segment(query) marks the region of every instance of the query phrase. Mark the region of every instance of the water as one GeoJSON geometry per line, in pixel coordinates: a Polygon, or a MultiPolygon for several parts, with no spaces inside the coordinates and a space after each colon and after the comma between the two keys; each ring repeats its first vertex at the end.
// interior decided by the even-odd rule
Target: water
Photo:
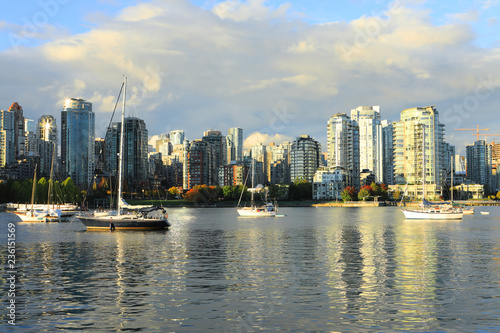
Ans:
{"type": "MultiPolygon", "coordinates": [[[[238,218],[234,209],[169,209],[171,230],[159,232],[87,232],[80,222],[64,223],[16,223],[16,329],[23,332],[65,331],[230,332],[280,331],[289,332],[394,332],[399,331],[438,332],[500,332],[500,207],[476,208],[476,216],[464,216],[464,221],[407,221],[397,208],[282,208],[285,218],[238,218]],[[491,215],[479,215],[479,210],[489,210],[491,215]]],[[[7,249],[7,225],[13,216],[4,212],[0,216],[1,248],[7,249]]],[[[10,298],[2,297],[0,331],[10,331],[7,307],[10,298]]],[[[3,289],[8,292],[7,271],[7,251],[3,250],[3,289]]]]}

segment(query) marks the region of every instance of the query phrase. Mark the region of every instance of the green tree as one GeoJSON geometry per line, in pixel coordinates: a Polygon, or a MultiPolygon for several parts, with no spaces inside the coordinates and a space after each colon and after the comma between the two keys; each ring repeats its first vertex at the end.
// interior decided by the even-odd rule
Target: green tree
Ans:
{"type": "Polygon", "coordinates": [[[371,193],[371,188],[368,186],[362,186],[358,194],[358,200],[367,201],[365,200],[373,194],[371,193]]]}
{"type": "Polygon", "coordinates": [[[40,178],[36,186],[37,199],[37,203],[43,204],[47,203],[48,193],[48,187],[49,185],[45,177],[41,177],[43,178],[40,178]]]}
{"type": "Polygon", "coordinates": [[[350,186],[348,186],[342,191],[341,196],[344,202],[353,201],[357,198],[357,192],[355,188],[350,186]]]}
{"type": "MultiPolygon", "coordinates": [[[[18,202],[30,203],[31,201],[33,185],[33,181],[30,179],[26,179],[22,181],[19,193],[18,194],[18,202]]],[[[36,202],[37,198],[36,191],[35,194],[34,202],[36,202]]]]}
{"type": "Polygon", "coordinates": [[[310,183],[302,177],[301,178],[297,177],[293,183],[289,185],[288,194],[289,192],[289,200],[295,201],[304,200],[308,200],[312,199],[312,184],[310,183]]]}
{"type": "MultiPolygon", "coordinates": [[[[10,192],[10,198],[12,198],[12,201],[16,201],[21,202],[19,195],[21,191],[21,185],[19,181],[14,181],[14,182],[11,187],[10,192]]],[[[24,201],[25,200],[21,201],[24,202],[24,201]]]]}
{"type": "Polygon", "coordinates": [[[7,201],[7,195],[5,194],[9,193],[9,190],[7,182],[3,181],[0,180],[0,202],[3,203],[7,201]]]}
{"type": "Polygon", "coordinates": [[[79,192],[79,191],[74,184],[70,176],[61,184],[62,186],[62,191],[65,204],[66,203],[73,203],[78,202],[79,192]]]}
{"type": "Polygon", "coordinates": [[[223,194],[224,201],[225,200],[232,200],[234,191],[234,188],[235,187],[226,185],[222,188],[223,194]]]}

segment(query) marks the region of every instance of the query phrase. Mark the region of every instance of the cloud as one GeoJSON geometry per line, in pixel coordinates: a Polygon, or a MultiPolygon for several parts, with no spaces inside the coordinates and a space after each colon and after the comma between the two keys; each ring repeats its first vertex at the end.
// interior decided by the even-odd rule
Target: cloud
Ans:
{"type": "Polygon", "coordinates": [[[290,142],[294,140],[292,137],[285,135],[279,134],[270,135],[266,133],[254,132],[248,136],[244,141],[243,145],[244,149],[249,149],[254,146],[261,144],[265,145],[269,145],[270,143],[274,143],[277,145],[279,145],[286,141],[290,142]]]}
{"type": "Polygon", "coordinates": [[[484,1],[479,1],[481,4],[481,8],[484,9],[490,9],[490,8],[498,6],[500,3],[500,1],[498,0],[486,0],[484,1]]]}
{"type": "Polygon", "coordinates": [[[217,16],[223,19],[231,19],[235,21],[260,20],[286,18],[286,13],[290,6],[289,4],[282,4],[275,10],[270,9],[272,8],[264,6],[265,0],[250,0],[246,1],[230,0],[219,3],[212,8],[212,10],[217,16]]]}
{"type": "Polygon", "coordinates": [[[476,10],[470,10],[470,11],[463,13],[456,13],[448,16],[451,21],[466,22],[474,22],[478,20],[480,15],[480,13],[476,10]]]}
{"type": "MultiPolygon", "coordinates": [[[[212,128],[225,132],[229,127],[240,126],[247,133],[258,132],[251,138],[256,142],[278,141],[308,134],[326,142],[326,121],[337,112],[346,112],[359,105],[381,105],[383,118],[397,120],[402,109],[415,106],[437,105],[438,110],[448,111],[442,120],[453,126],[465,127],[471,120],[472,111],[455,109],[453,105],[463,105],[475,96],[482,79],[489,75],[500,77],[500,48],[479,48],[473,44],[478,34],[471,28],[471,19],[477,18],[473,12],[452,14],[445,23],[437,24],[431,19],[426,3],[409,6],[396,2],[379,13],[370,13],[351,21],[322,24],[309,24],[289,13],[290,5],[272,7],[262,0],[240,1],[225,1],[204,10],[187,0],[153,0],[123,9],[117,16],[101,20],[86,32],[74,35],[44,35],[49,41],[35,47],[20,46],[0,53],[0,71],[4,73],[0,88],[0,100],[6,108],[15,100],[24,107],[26,117],[36,118],[43,114],[58,114],[62,108],[62,100],[68,97],[82,97],[92,102],[96,118],[97,131],[105,130],[124,75],[129,79],[127,110],[145,120],[149,133],[153,135],[182,128],[190,140],[200,138],[204,130],[212,128]]],[[[488,90],[480,89],[482,96],[473,120],[480,124],[488,121],[487,113],[493,111],[500,102],[499,82],[492,82],[488,90]]]]}

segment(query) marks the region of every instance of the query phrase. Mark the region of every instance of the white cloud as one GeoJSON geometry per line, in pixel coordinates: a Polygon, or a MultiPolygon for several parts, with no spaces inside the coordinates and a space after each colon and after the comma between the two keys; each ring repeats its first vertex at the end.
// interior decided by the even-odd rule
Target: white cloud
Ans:
{"type": "MultiPolygon", "coordinates": [[[[62,108],[61,101],[68,97],[82,97],[92,102],[98,123],[107,124],[124,74],[129,77],[128,110],[146,121],[150,135],[181,128],[185,130],[187,139],[200,138],[204,129],[213,128],[225,132],[229,127],[240,126],[247,133],[259,132],[251,140],[266,142],[282,140],[278,132],[288,140],[302,134],[308,134],[317,138],[325,138],[327,119],[338,112],[346,112],[359,105],[382,105],[382,117],[397,120],[401,109],[414,106],[437,105],[438,110],[453,110],[453,104],[462,105],[466,96],[473,96],[482,77],[489,75],[500,77],[500,48],[481,49],[473,45],[476,35],[469,22],[474,15],[457,14],[445,24],[435,25],[428,12],[417,7],[393,6],[380,16],[363,16],[354,21],[312,25],[288,16],[287,5],[271,9],[264,0],[222,2],[207,11],[195,6],[187,0],[154,0],[124,9],[117,17],[103,20],[87,32],[72,36],[55,36],[39,47],[11,49],[0,53],[0,70],[4,73],[0,88],[0,101],[7,107],[14,101],[19,101],[28,117],[35,118],[43,114],[58,114],[62,108]],[[289,110],[287,114],[273,110],[289,110]]],[[[480,111],[489,112],[500,103],[499,94],[493,93],[480,101],[480,111]]],[[[471,119],[455,110],[447,119],[459,119],[464,127],[471,119]]],[[[474,120],[479,123],[487,118],[477,111],[474,120]]],[[[491,89],[497,93],[500,87],[495,82],[491,89]]]]}
{"type": "Polygon", "coordinates": [[[500,4],[500,0],[486,0],[482,1],[478,1],[481,3],[481,8],[484,9],[490,9],[490,8],[498,6],[500,4]]]}
{"type": "Polygon", "coordinates": [[[280,134],[276,134],[270,135],[266,133],[254,132],[245,139],[244,144],[244,149],[249,149],[259,144],[268,145],[272,143],[279,145],[286,141],[290,142],[294,140],[292,137],[286,135],[280,134]]]}
{"type": "Polygon", "coordinates": [[[470,10],[470,11],[463,13],[457,13],[450,15],[449,16],[450,20],[454,21],[465,22],[474,22],[478,20],[480,15],[480,13],[476,10],[470,10]]]}
{"type": "Polygon", "coordinates": [[[229,18],[235,21],[245,21],[251,19],[256,20],[260,20],[281,18],[285,18],[286,13],[290,5],[286,4],[281,5],[278,9],[274,10],[264,5],[265,1],[263,0],[250,0],[246,1],[228,0],[215,5],[212,10],[218,17],[225,19],[229,18]]]}

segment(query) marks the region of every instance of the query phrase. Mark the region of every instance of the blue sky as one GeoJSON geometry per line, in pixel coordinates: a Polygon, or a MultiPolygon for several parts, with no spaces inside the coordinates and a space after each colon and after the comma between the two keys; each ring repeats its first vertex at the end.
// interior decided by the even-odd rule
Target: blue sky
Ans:
{"type": "Polygon", "coordinates": [[[468,132],[455,132],[453,128],[482,126],[491,128],[489,133],[500,134],[500,123],[497,116],[500,99],[500,57],[499,28],[500,0],[446,1],[403,0],[399,1],[276,1],[250,0],[246,1],[162,0],[145,1],[117,0],[50,0],[3,2],[0,7],[0,108],[6,109],[15,101],[22,105],[26,117],[35,119],[44,114],[52,114],[58,119],[65,97],[82,97],[92,102],[98,120],[97,135],[102,135],[123,74],[128,75],[130,84],[130,114],[144,118],[151,135],[184,128],[190,140],[201,137],[203,131],[212,128],[227,132],[228,127],[241,126],[246,137],[254,133],[250,142],[292,139],[300,134],[308,134],[326,144],[326,121],[337,112],[346,112],[360,105],[380,105],[383,119],[397,120],[402,109],[417,106],[436,105],[446,126],[446,138],[460,150],[474,139],[468,132]]]}

